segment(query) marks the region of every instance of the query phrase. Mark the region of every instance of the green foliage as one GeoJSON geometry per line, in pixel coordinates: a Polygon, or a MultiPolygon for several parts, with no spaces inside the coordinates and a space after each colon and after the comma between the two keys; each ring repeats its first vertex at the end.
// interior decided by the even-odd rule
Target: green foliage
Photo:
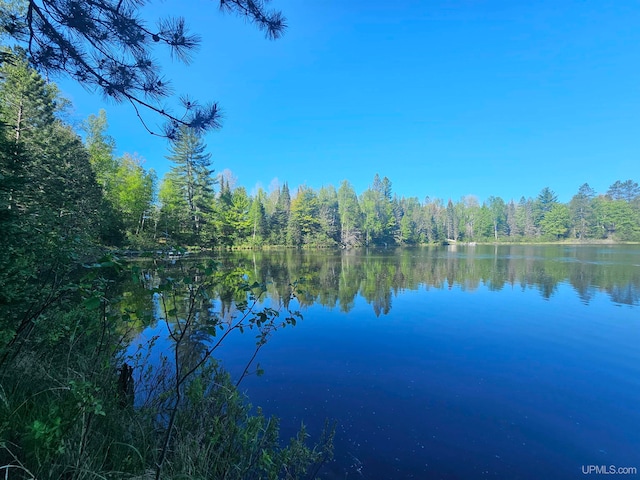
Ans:
{"type": "Polygon", "coordinates": [[[108,125],[105,111],[101,110],[98,116],[92,115],[88,118],[84,126],[87,135],[86,146],[97,181],[102,186],[104,203],[101,224],[101,237],[105,243],[120,244],[125,237],[128,244],[139,243],[143,236],[149,238],[155,233],[149,221],[152,217],[156,185],[156,178],[154,170],[147,171],[142,167],[144,160],[127,154],[120,158],[114,157],[115,141],[106,132],[108,125]]]}
{"type": "Polygon", "coordinates": [[[377,173],[374,178],[373,185],[363,193],[360,199],[360,204],[364,219],[363,222],[363,229],[365,233],[365,240],[367,244],[387,244],[393,242],[396,225],[391,198],[391,183],[387,177],[383,177],[382,181],[377,173]]]}
{"type": "Polygon", "coordinates": [[[173,239],[180,243],[184,244],[188,244],[188,238],[191,233],[189,228],[190,224],[188,204],[179,187],[179,183],[177,176],[174,172],[168,172],[160,184],[158,196],[161,205],[157,230],[157,238],[167,241],[173,239]]]}
{"type": "Polygon", "coordinates": [[[319,228],[322,237],[325,237],[327,245],[336,245],[340,239],[340,221],[337,192],[332,185],[327,187],[323,187],[319,190],[317,195],[318,205],[318,212],[319,228]]]}
{"type": "Polygon", "coordinates": [[[591,237],[596,234],[594,226],[594,216],[593,199],[595,196],[595,191],[586,183],[579,188],[578,193],[573,196],[569,204],[569,208],[571,213],[571,218],[576,238],[582,239],[587,237],[591,237]]]}
{"type": "MultiPolygon", "coordinates": [[[[316,191],[308,187],[301,187],[292,200],[287,185],[275,189],[268,195],[261,190],[251,199],[242,187],[233,189],[226,180],[222,182],[220,194],[213,203],[214,213],[208,217],[205,243],[212,246],[261,248],[270,245],[296,247],[328,247],[338,245],[344,248],[366,245],[414,245],[452,241],[471,242],[501,242],[576,239],[587,241],[591,239],[608,239],[623,241],[638,239],[640,224],[640,197],[634,197],[612,209],[610,205],[601,206],[596,218],[595,192],[585,183],[568,204],[558,203],[556,195],[548,188],[543,189],[536,199],[522,197],[518,203],[491,196],[482,204],[473,196],[466,196],[456,202],[450,200],[446,205],[439,199],[426,199],[422,203],[416,198],[392,196],[390,181],[377,175],[371,187],[365,190],[359,198],[351,185],[345,180],[337,191],[332,186],[324,187],[316,191]],[[570,217],[567,222],[564,208],[554,208],[559,205],[569,208],[570,217]]],[[[163,205],[176,205],[162,210],[161,225],[166,235],[184,244],[189,244],[189,234],[181,234],[188,222],[184,214],[186,207],[175,200],[179,195],[166,195],[168,189],[163,185],[159,194],[163,205]]],[[[632,190],[633,182],[619,182],[632,190]]],[[[612,201],[611,195],[601,201],[612,201]]]]}
{"type": "Polygon", "coordinates": [[[593,200],[593,208],[597,230],[603,238],[610,238],[620,240],[634,240],[640,238],[640,227],[637,214],[635,213],[631,204],[624,200],[610,200],[606,197],[599,197],[593,200]]]}
{"type": "Polygon", "coordinates": [[[254,414],[251,407],[237,390],[228,375],[210,364],[185,387],[186,394],[184,403],[175,422],[175,445],[163,469],[163,475],[167,478],[178,478],[186,472],[200,478],[225,478],[243,480],[248,478],[285,479],[306,478],[313,471],[312,467],[330,459],[332,430],[327,427],[328,439],[322,439],[319,445],[312,447],[307,444],[308,438],[304,429],[284,447],[280,443],[278,433],[278,419],[264,417],[260,408],[254,414]]]}
{"type": "Polygon", "coordinates": [[[344,180],[341,185],[337,193],[338,201],[339,216],[341,224],[341,241],[346,246],[354,246],[358,244],[360,235],[362,219],[362,215],[357,196],[353,188],[348,181],[344,180]]]}
{"type": "MultiPolygon", "coordinates": [[[[332,428],[312,447],[304,430],[286,446],[279,440],[277,420],[255,412],[236,388],[244,375],[262,372],[252,366],[256,354],[278,327],[295,324],[298,313],[289,310],[285,316],[273,308],[255,310],[256,301],[264,290],[258,283],[246,284],[244,269],[222,270],[215,263],[168,267],[175,276],[157,284],[144,268],[123,269],[115,259],[107,258],[86,267],[86,273],[75,286],[76,301],[49,311],[48,329],[39,331],[33,341],[3,365],[0,375],[0,465],[19,468],[36,478],[59,478],[67,474],[74,478],[133,478],[153,471],[157,478],[292,478],[303,478],[332,455],[332,428]],[[152,306],[152,301],[139,308],[119,292],[126,274],[135,281],[130,286],[139,298],[159,297],[176,355],[155,367],[147,369],[148,359],[142,351],[133,358],[137,403],[122,404],[122,374],[118,372],[134,318],[142,319],[152,306]],[[240,378],[234,383],[212,355],[230,333],[243,330],[256,332],[256,349],[240,378]],[[211,312],[211,298],[227,298],[241,314],[237,319],[211,312]]],[[[155,340],[151,340],[145,352],[151,353],[155,340]]]]}
{"type": "Polygon", "coordinates": [[[318,198],[312,190],[306,187],[300,187],[296,196],[291,203],[287,234],[287,243],[291,245],[302,245],[314,243],[318,240],[318,236],[321,232],[320,209],[318,198]]]}
{"type": "Polygon", "coordinates": [[[291,199],[288,185],[285,183],[277,196],[273,213],[270,217],[269,226],[271,243],[275,245],[285,245],[287,241],[287,236],[291,204],[291,199]]]}
{"type": "Polygon", "coordinates": [[[64,299],[68,295],[66,284],[85,256],[93,253],[102,214],[102,197],[86,152],[78,136],[54,116],[57,109],[56,89],[46,83],[17,56],[13,64],[4,65],[1,72],[0,95],[5,101],[0,112],[0,121],[7,126],[2,132],[1,148],[0,187],[3,204],[0,229],[0,238],[3,255],[0,261],[0,350],[6,348],[19,349],[36,327],[49,306],[64,299]]]}
{"type": "Polygon", "coordinates": [[[499,239],[499,233],[505,232],[507,219],[506,214],[506,207],[505,203],[503,199],[499,197],[495,197],[491,196],[488,200],[488,208],[490,212],[491,219],[493,226],[493,234],[496,241],[499,239]]]}
{"type": "MultiPolygon", "coordinates": [[[[112,254],[99,258],[104,249],[97,241],[109,242],[124,232],[133,245],[153,238],[146,218],[153,219],[154,177],[136,158],[113,158],[114,142],[107,137],[105,114],[88,120],[86,148],[72,129],[55,117],[61,103],[54,89],[18,58],[2,66],[0,82],[0,240],[3,255],[0,259],[0,468],[18,478],[139,478],[154,470],[157,478],[181,478],[225,472],[226,478],[297,478],[329,454],[331,433],[317,451],[303,443],[304,432],[286,448],[279,443],[276,421],[255,415],[214,359],[206,339],[224,339],[231,331],[253,330],[258,336],[243,376],[262,371],[253,365],[256,354],[278,327],[296,324],[297,312],[282,313],[272,308],[253,311],[262,288],[257,284],[246,285],[240,271],[222,272],[208,265],[185,271],[179,278],[159,284],[137,266],[127,272],[141,291],[134,295],[121,292],[124,268],[112,254]],[[177,353],[173,372],[143,368],[144,360],[139,356],[134,379],[129,366],[123,366],[126,347],[137,332],[153,320],[154,298],[172,298],[173,306],[163,310],[177,353]],[[156,391],[146,404],[133,403],[133,383],[147,384],[156,378],[156,391]],[[211,298],[219,297],[226,311],[212,313],[211,298]],[[226,324],[231,307],[243,316],[226,324]],[[218,413],[202,422],[203,412],[218,413]]],[[[194,237],[194,215],[204,211],[206,181],[193,176],[193,196],[183,194],[189,188],[179,170],[161,189],[162,204],[174,207],[164,219],[191,241],[194,237]]],[[[231,194],[231,206],[246,215],[251,201],[241,188],[231,194]]],[[[192,166],[201,173],[205,163],[202,157],[192,166]]]]}
{"type": "Polygon", "coordinates": [[[557,202],[557,195],[548,187],[544,187],[541,191],[536,200],[534,204],[533,210],[534,218],[534,223],[537,228],[540,228],[541,223],[545,216],[553,207],[557,202]]]}
{"type": "Polygon", "coordinates": [[[561,204],[555,204],[545,215],[540,224],[543,234],[551,236],[557,239],[567,237],[570,229],[571,221],[571,214],[568,206],[561,204]]]}
{"type": "Polygon", "coordinates": [[[258,247],[263,245],[267,231],[267,219],[266,212],[263,201],[265,195],[263,191],[259,190],[257,195],[251,200],[251,205],[248,214],[248,219],[250,231],[250,244],[255,247],[258,247]]]}
{"type": "MultiPolygon", "coordinates": [[[[259,218],[252,222],[249,211],[251,203],[245,189],[241,187],[231,191],[227,184],[222,179],[220,195],[215,205],[214,221],[215,229],[215,237],[218,244],[229,247],[235,244],[242,244],[247,241],[253,227],[257,230],[258,226],[255,222],[262,222],[259,218]]],[[[254,213],[254,215],[260,215],[260,212],[254,213]]]]}
{"type": "Polygon", "coordinates": [[[145,225],[145,221],[149,218],[153,208],[154,192],[156,178],[153,169],[146,173],[139,159],[126,155],[120,160],[116,176],[116,188],[118,211],[121,216],[127,236],[139,236],[149,229],[149,225],[145,225]]]}
{"type": "MultiPolygon", "coordinates": [[[[186,230],[180,233],[185,237],[180,239],[192,245],[201,245],[203,241],[203,233],[206,223],[206,218],[212,209],[214,180],[212,176],[211,161],[211,155],[206,152],[206,146],[200,137],[191,130],[183,129],[177,141],[172,143],[170,149],[170,155],[166,158],[175,164],[166,178],[172,183],[171,188],[175,198],[185,202],[187,210],[186,216],[188,235],[186,230]]],[[[163,205],[165,215],[170,216],[185,215],[180,212],[171,211],[171,203],[163,205]]]]}

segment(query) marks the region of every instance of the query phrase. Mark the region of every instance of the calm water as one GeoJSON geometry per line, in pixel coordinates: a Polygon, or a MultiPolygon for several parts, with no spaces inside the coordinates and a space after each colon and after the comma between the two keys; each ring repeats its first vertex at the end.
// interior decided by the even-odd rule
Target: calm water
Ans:
{"type": "MultiPolygon", "coordinates": [[[[338,421],[334,460],[323,471],[324,478],[350,479],[457,478],[580,478],[589,464],[640,468],[640,247],[479,246],[325,253],[240,253],[223,257],[224,264],[245,269],[248,279],[269,282],[269,306],[282,305],[286,285],[299,279],[300,296],[288,306],[300,310],[305,318],[295,327],[278,331],[260,353],[259,361],[266,373],[261,377],[249,376],[241,384],[253,403],[280,417],[283,436],[293,435],[302,420],[316,436],[326,417],[338,421]]],[[[240,375],[252,339],[235,336],[222,349],[222,358],[230,372],[240,375]]],[[[218,300],[213,304],[216,309],[229,309],[218,300]]]]}

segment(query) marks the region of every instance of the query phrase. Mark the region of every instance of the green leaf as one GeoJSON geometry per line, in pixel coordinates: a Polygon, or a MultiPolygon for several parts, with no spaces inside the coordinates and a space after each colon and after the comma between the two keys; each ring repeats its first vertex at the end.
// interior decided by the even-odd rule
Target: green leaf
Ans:
{"type": "Polygon", "coordinates": [[[90,310],[94,310],[101,306],[101,299],[98,297],[90,297],[85,300],[84,303],[85,308],[89,309],[90,310]]]}

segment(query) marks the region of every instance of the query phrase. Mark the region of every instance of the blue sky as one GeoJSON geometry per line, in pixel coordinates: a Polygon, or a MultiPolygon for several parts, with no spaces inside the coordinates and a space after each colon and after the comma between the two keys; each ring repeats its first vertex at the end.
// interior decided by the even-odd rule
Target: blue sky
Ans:
{"type": "MultiPolygon", "coordinates": [[[[267,188],[274,177],[294,188],[301,183],[315,188],[349,179],[359,194],[370,185],[376,172],[389,178],[397,195],[453,199],[472,194],[484,201],[490,194],[517,201],[521,195],[535,196],[547,185],[567,202],[584,181],[603,194],[614,181],[640,177],[640,3],[623,1],[485,1],[273,0],[271,5],[285,13],[289,27],[283,39],[268,42],[260,31],[236,17],[220,14],[215,1],[150,2],[142,12],[149,20],[179,12],[203,41],[190,66],[173,63],[158,51],[176,94],[187,93],[204,101],[218,100],[224,111],[223,128],[205,137],[217,173],[228,168],[250,192],[258,183],[267,188]]],[[[105,107],[119,153],[136,152],[162,176],[169,168],[166,140],[148,135],[129,107],[114,105],[66,80],[57,83],[74,104],[72,119],[78,122],[105,107]]]]}

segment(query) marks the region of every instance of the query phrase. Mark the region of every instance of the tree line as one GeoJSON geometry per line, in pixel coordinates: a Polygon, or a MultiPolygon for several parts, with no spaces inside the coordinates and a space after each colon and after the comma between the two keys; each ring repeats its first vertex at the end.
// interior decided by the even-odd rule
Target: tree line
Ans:
{"type": "Polygon", "coordinates": [[[185,130],[178,141],[172,143],[167,157],[174,165],[159,185],[157,197],[154,192],[155,174],[145,172],[140,163],[122,162],[119,170],[112,157],[113,141],[105,134],[106,118],[103,111],[100,116],[89,118],[92,134],[88,139],[89,150],[94,153],[92,165],[113,165],[101,182],[115,210],[121,212],[121,234],[117,227],[111,238],[123,237],[135,245],[183,245],[211,248],[280,246],[299,247],[348,247],[379,245],[413,245],[458,242],[575,240],[579,241],[598,240],[627,241],[640,240],[640,188],[634,180],[617,181],[602,195],[584,183],[568,203],[561,203],[549,187],[543,188],[537,197],[506,201],[498,196],[492,196],[482,203],[474,196],[464,196],[459,201],[399,196],[393,192],[391,180],[376,174],[371,185],[359,195],[346,179],[336,188],[331,185],[315,190],[303,184],[293,193],[286,182],[267,191],[261,188],[253,195],[249,195],[244,187],[236,187],[228,176],[214,174],[211,158],[202,139],[192,132],[185,130]]]}
{"type": "Polygon", "coordinates": [[[304,185],[292,193],[287,183],[267,191],[260,189],[252,195],[225,175],[216,175],[204,141],[196,132],[185,128],[170,146],[167,156],[173,166],[159,183],[154,170],[145,170],[143,159],[129,154],[117,157],[115,140],[109,136],[105,111],[90,116],[83,125],[84,143],[72,128],[61,121],[67,102],[61,99],[54,85],[46,82],[24,63],[4,65],[1,85],[3,126],[6,138],[12,139],[14,151],[3,165],[3,191],[8,207],[3,214],[9,219],[21,212],[21,221],[36,222],[27,228],[45,229],[58,235],[58,241],[83,238],[81,243],[150,248],[159,246],[198,246],[207,248],[283,246],[312,247],[430,244],[448,242],[575,240],[640,241],[640,188],[634,180],[617,181],[602,195],[584,183],[568,203],[560,203],[551,188],[544,187],[537,197],[506,201],[497,195],[482,202],[472,195],[456,200],[397,196],[393,191],[390,179],[376,174],[370,186],[359,195],[346,179],[337,188],[331,185],[316,190],[304,185]],[[55,210],[35,212],[33,208],[55,210]]]}
{"type": "MultiPolygon", "coordinates": [[[[399,196],[393,193],[391,180],[376,174],[371,185],[359,195],[346,179],[336,188],[331,185],[316,190],[304,185],[292,193],[287,183],[267,191],[261,188],[253,195],[249,195],[244,187],[235,187],[227,176],[213,174],[211,159],[201,138],[186,131],[172,147],[168,158],[174,165],[159,185],[158,202],[153,203],[150,190],[138,210],[142,227],[144,218],[149,218],[144,235],[153,242],[174,245],[195,245],[208,248],[281,246],[300,247],[348,247],[378,245],[414,245],[458,242],[574,240],[578,241],[599,240],[624,241],[640,240],[640,188],[634,180],[617,181],[603,194],[599,194],[585,182],[568,203],[561,203],[549,187],[543,188],[537,197],[506,201],[498,196],[492,196],[482,203],[474,196],[465,196],[459,201],[399,196]]],[[[130,225],[126,233],[132,239],[134,233],[130,225]]]]}
{"type": "MultiPolygon", "coordinates": [[[[165,195],[160,196],[157,237],[164,240],[207,246],[242,246],[259,247],[267,245],[322,247],[339,247],[437,244],[458,242],[575,240],[579,241],[598,240],[627,241],[640,240],[640,187],[632,180],[614,182],[605,194],[598,195],[588,184],[583,184],[568,203],[560,203],[551,188],[545,187],[536,198],[522,198],[506,202],[500,197],[492,196],[482,203],[474,196],[466,196],[457,201],[426,198],[422,201],[415,197],[404,197],[393,194],[391,180],[376,174],[370,187],[358,196],[351,184],[345,179],[337,189],[330,185],[316,190],[303,185],[292,195],[287,184],[268,193],[261,189],[253,196],[249,196],[243,186],[233,189],[221,178],[219,192],[202,205],[200,212],[208,211],[196,228],[196,215],[178,217],[185,209],[176,209],[177,201],[165,195]]],[[[171,176],[162,183],[165,189],[168,181],[175,182],[171,176]]]]}

